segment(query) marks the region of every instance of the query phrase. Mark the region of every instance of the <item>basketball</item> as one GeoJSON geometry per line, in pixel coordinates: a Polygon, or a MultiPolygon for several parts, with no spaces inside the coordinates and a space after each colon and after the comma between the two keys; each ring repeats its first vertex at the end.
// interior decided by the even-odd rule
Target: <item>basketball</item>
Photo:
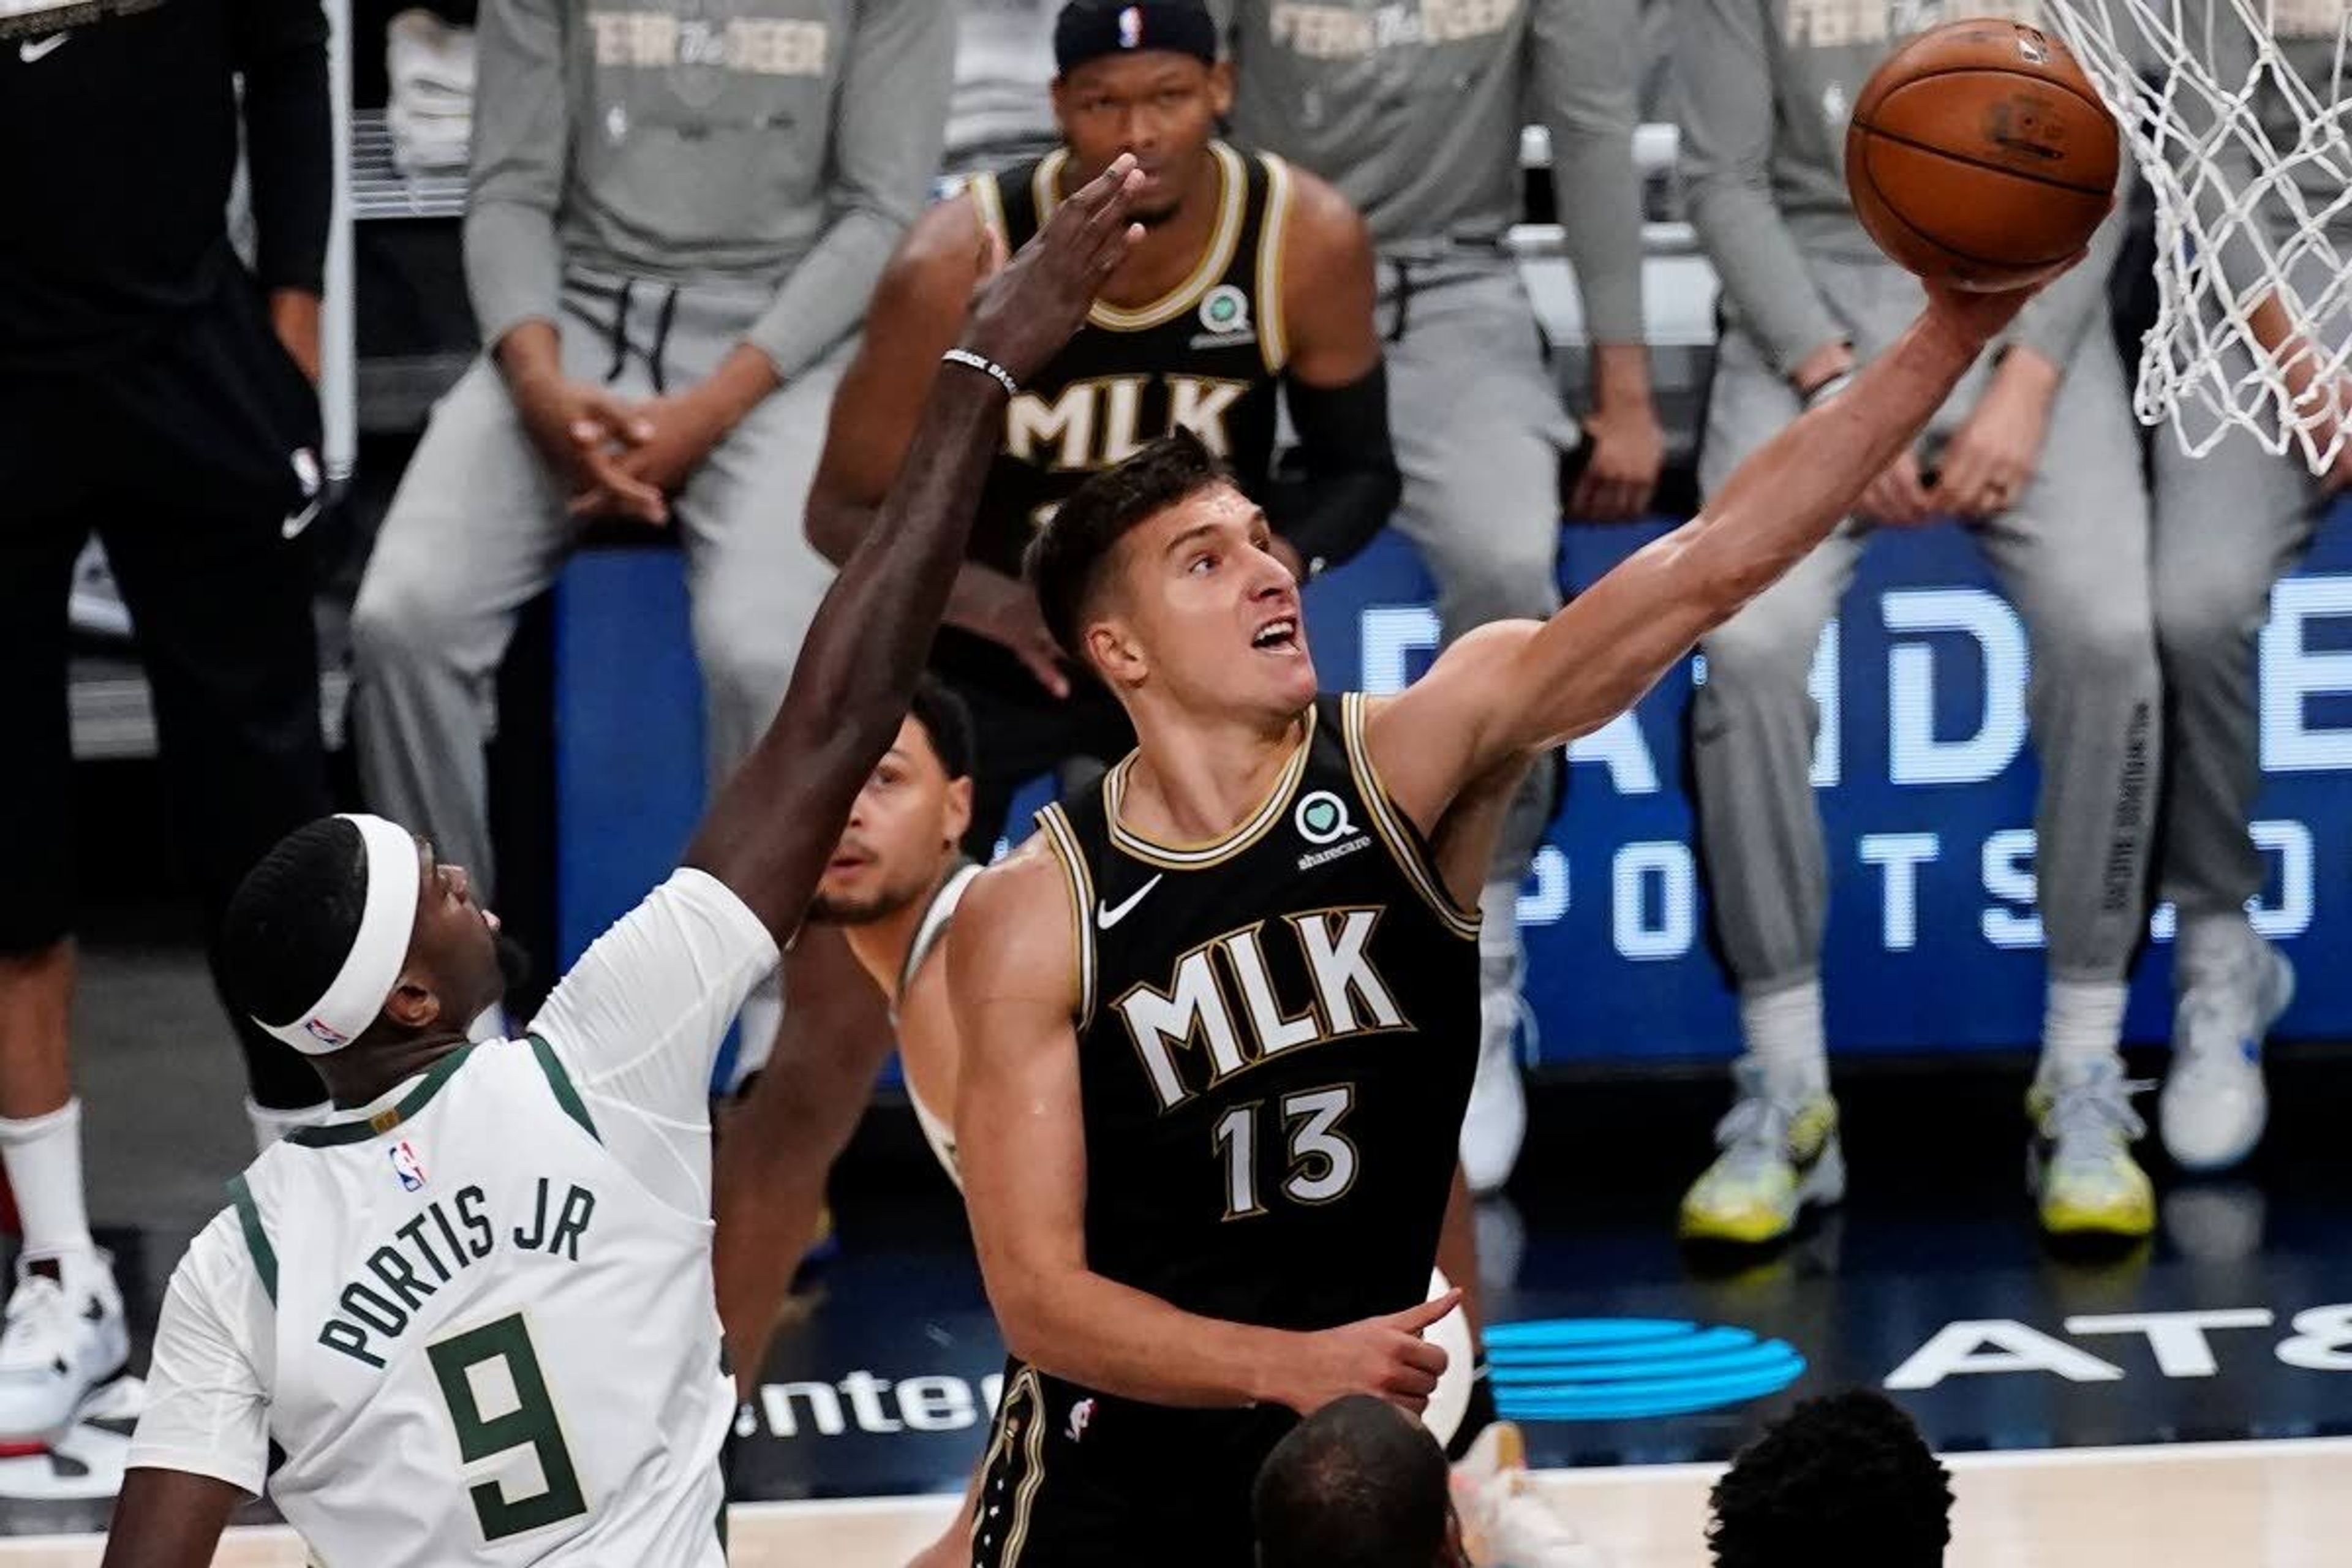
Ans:
{"type": "Polygon", "coordinates": [[[2069,49],[2049,33],[2003,19],[1971,19],[1947,24],[1919,37],[1889,57],[1867,81],[1853,109],[1846,140],[1845,168],[1851,199],[1864,228],[1892,260],[1925,279],[1974,290],[2000,291],[2030,286],[2054,273],[2082,249],[2112,206],[2119,166],[2119,137],[2114,121],[2069,49]]]}

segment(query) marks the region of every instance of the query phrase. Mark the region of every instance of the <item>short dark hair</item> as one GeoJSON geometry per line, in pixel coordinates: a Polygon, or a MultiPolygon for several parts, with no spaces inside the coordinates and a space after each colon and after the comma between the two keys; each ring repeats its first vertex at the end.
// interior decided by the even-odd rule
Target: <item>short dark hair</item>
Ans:
{"type": "Polygon", "coordinates": [[[1396,1408],[1368,1394],[1338,1399],[1304,1421],[1276,1446],[1255,1479],[1253,1501],[1260,1568],[1433,1568],[1446,1548],[1451,1514],[1446,1458],[1425,1428],[1396,1408]]]}
{"type": "Polygon", "coordinates": [[[288,835],[243,878],[226,911],[218,947],[221,984],[232,1006],[273,1026],[295,1023],[325,994],[353,947],[365,907],[367,850],[357,826],[336,816],[313,821],[288,835]]]}
{"type": "Polygon", "coordinates": [[[910,701],[909,714],[923,729],[949,780],[971,777],[975,764],[974,726],[969,708],[961,696],[931,674],[926,673],[919,679],[910,701]]]}
{"type": "Polygon", "coordinates": [[[1024,574],[1036,594],[1047,627],[1065,652],[1083,664],[1080,627],[1105,566],[1120,540],[1138,526],[1180,502],[1213,487],[1233,483],[1231,473],[1193,431],[1181,426],[1171,435],[1154,440],[1119,466],[1091,476],[1066,499],[1032,539],[1024,557],[1024,574]]]}
{"type": "Polygon", "coordinates": [[[1708,1537],[1717,1568],[1939,1568],[1949,1539],[1950,1479],[1903,1410],[1875,1391],[1855,1390],[1803,1402],[1738,1456],[1714,1488],[1708,1537]]]}

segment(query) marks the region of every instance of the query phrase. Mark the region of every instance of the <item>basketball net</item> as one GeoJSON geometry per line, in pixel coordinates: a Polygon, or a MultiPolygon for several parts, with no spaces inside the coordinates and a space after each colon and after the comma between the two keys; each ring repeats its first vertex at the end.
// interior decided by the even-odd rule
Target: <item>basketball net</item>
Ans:
{"type": "Polygon", "coordinates": [[[2144,423],[2171,422],[2186,452],[2200,457],[2238,427],[2277,454],[2294,447],[2315,473],[2324,472],[2352,437],[2352,105],[2343,95],[2352,0],[2047,0],[2053,18],[2116,116],[2155,197],[2158,315],[2143,345],[2135,405],[2144,423]],[[2274,353],[2256,330],[2267,300],[2281,306],[2292,334],[2274,353]],[[2280,23],[2294,40],[2302,68],[2283,51],[2280,23]]]}

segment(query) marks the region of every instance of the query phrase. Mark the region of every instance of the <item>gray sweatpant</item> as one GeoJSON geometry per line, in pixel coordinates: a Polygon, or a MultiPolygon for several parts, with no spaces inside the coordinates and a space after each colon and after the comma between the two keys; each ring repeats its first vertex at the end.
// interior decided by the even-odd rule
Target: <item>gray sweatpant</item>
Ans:
{"type": "MultiPolygon", "coordinates": [[[[579,532],[558,486],[527,437],[498,369],[485,357],[438,404],[385,520],[358,598],[352,629],[358,670],[351,716],[364,791],[373,807],[432,838],[443,858],[469,867],[486,897],[492,882],[484,744],[494,726],[493,680],[521,607],[549,586],[579,532]]],[[[751,748],[781,701],[803,638],[833,571],[805,542],[802,519],[840,361],[840,354],[771,395],[717,447],[673,501],[672,517],[687,552],[692,634],[705,688],[708,775],[713,783],[751,748]]],[[[674,393],[707,376],[772,300],[772,289],[695,286],[680,289],[666,312],[667,284],[567,278],[560,327],[564,373],[636,400],[656,395],[656,374],[674,393]]]]}
{"type": "MultiPolygon", "coordinates": [[[[1442,636],[1447,643],[1497,618],[1547,618],[1561,606],[1557,583],[1561,510],[1559,478],[1561,457],[1578,439],[1544,360],[1542,331],[1515,266],[1501,258],[1456,254],[1420,261],[1384,257],[1380,267],[1379,325],[1384,340],[1394,444],[1404,482],[1396,524],[1419,550],[1437,584],[1442,636]]],[[[1523,877],[1551,812],[1556,770],[1538,766],[1516,799],[1498,842],[1494,875],[1514,884],[1523,877]]]]}
{"type": "MultiPolygon", "coordinates": [[[[2144,873],[2158,742],[2158,677],[2148,592],[2149,531],[2139,458],[2121,366],[2108,334],[2096,325],[2084,338],[2054,401],[2039,469],[2014,507],[1975,531],[2026,627],[2033,658],[2027,712],[2041,760],[2037,871],[2052,979],[2093,982],[2120,979],[2145,921],[2144,873]]],[[[1801,564],[1704,642],[1708,674],[1695,700],[1693,736],[1700,826],[1720,935],[1741,991],[1759,997],[1818,977],[1829,886],[1822,828],[1809,778],[1818,713],[1806,682],[1819,635],[1850,584],[1871,526],[1852,519],[1801,564]]],[[[1798,416],[1795,395],[1736,325],[1721,342],[1699,473],[1704,491],[1713,495],[1740,461],[1798,416]]],[[[1916,280],[1888,265],[1823,266],[1827,292],[1865,360],[1887,346],[1923,303],[1916,280]]],[[[1929,459],[1973,406],[1990,373],[1989,361],[1970,372],[1933,422],[1923,451],[1929,459]]]]}
{"type": "Polygon", "coordinates": [[[2264,869],[2247,826],[2260,781],[2255,657],[2272,587],[2307,549],[2326,503],[2316,480],[2295,455],[2273,456],[2244,432],[2233,432],[2202,459],[2189,458],[2168,427],[2156,435],[2154,514],[2155,619],[2170,707],[2167,732],[2165,828],[2159,860],[2164,895],[2175,901],[2184,921],[2241,910],[2261,889],[2264,869]]]}

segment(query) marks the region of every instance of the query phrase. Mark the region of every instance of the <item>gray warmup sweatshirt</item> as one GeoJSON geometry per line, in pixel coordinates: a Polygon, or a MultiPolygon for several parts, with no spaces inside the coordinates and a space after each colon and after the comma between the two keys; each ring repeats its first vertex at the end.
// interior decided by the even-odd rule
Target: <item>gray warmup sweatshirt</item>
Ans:
{"type": "Polygon", "coordinates": [[[1593,342],[1619,343],[1643,341],[1641,192],[1631,153],[1638,77],[1638,0],[1211,0],[1227,29],[1237,77],[1234,130],[1243,140],[1285,157],[1336,184],[1366,216],[1377,246],[1389,256],[1459,241],[1491,243],[1521,216],[1520,129],[1532,118],[1549,131],[1558,206],[1593,342]]]}
{"type": "Polygon", "coordinates": [[[567,266],[681,284],[706,281],[774,287],[775,300],[747,335],[787,379],[856,327],[889,252],[923,205],[939,160],[955,41],[955,13],[941,0],[637,0],[640,9],[606,9],[575,0],[485,0],[479,11],[478,86],[465,253],[469,288],[484,342],[493,343],[525,319],[555,321],[561,276],[567,266]]]}
{"type": "Polygon", "coordinates": [[[953,89],[947,128],[947,162],[953,168],[992,159],[1018,158],[1056,145],[1060,137],[1049,94],[1056,70],[1053,44],[1054,25],[1063,0],[954,0],[961,24],[953,89]]]}

